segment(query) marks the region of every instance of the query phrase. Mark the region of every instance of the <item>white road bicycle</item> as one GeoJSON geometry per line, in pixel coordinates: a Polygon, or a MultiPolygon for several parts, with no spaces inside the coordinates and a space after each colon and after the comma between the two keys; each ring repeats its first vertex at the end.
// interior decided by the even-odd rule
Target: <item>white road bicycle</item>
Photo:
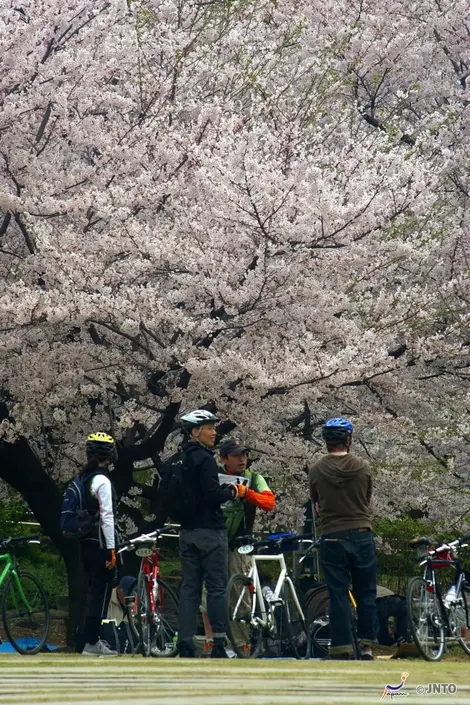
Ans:
{"type": "Polygon", "coordinates": [[[239,553],[250,557],[251,564],[246,574],[238,573],[231,576],[227,586],[226,597],[228,617],[227,634],[234,650],[239,658],[255,658],[260,656],[263,648],[263,641],[267,642],[267,648],[272,656],[293,656],[298,659],[307,659],[310,654],[308,635],[305,617],[294,584],[288,572],[284,552],[296,550],[300,542],[313,543],[312,534],[290,535],[270,538],[256,543],[252,537],[243,537],[237,540],[239,553]],[[258,569],[258,563],[266,561],[278,563],[280,571],[274,591],[268,587],[269,599],[265,598],[263,588],[258,569]],[[243,634],[243,644],[240,644],[240,634],[243,634]]]}

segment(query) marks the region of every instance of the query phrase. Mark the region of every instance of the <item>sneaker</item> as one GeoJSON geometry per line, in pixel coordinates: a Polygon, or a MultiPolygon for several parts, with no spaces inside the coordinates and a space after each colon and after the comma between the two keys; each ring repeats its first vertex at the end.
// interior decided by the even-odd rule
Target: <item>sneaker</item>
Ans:
{"type": "Polygon", "coordinates": [[[223,643],[219,643],[215,642],[213,646],[211,654],[211,658],[229,658],[227,654],[223,643]]]}
{"type": "Polygon", "coordinates": [[[354,656],[352,654],[348,653],[339,653],[337,654],[329,655],[322,658],[321,660],[354,660],[354,656]]]}
{"type": "Polygon", "coordinates": [[[98,656],[114,657],[119,655],[118,652],[111,649],[110,648],[108,643],[99,639],[96,644],[92,644],[86,643],[81,655],[90,656],[98,656]]]}
{"type": "Polygon", "coordinates": [[[360,657],[361,660],[371,661],[375,659],[374,658],[370,647],[362,647],[360,657]]]}

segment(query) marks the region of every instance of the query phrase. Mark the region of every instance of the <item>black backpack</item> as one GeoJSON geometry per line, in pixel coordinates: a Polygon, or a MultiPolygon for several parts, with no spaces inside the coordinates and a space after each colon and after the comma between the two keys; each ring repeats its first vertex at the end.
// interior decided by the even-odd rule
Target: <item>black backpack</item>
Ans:
{"type": "Polygon", "coordinates": [[[77,540],[87,536],[91,531],[94,525],[98,523],[99,519],[99,513],[90,511],[88,507],[87,488],[88,481],[98,474],[102,474],[102,472],[90,471],[74,478],[65,491],[61,512],[60,525],[62,533],[66,538],[77,540]]]}
{"type": "Polygon", "coordinates": [[[377,639],[379,644],[386,645],[392,645],[398,642],[409,640],[408,625],[408,619],[406,603],[406,599],[396,594],[378,598],[376,602],[378,629],[377,639]]]}
{"type": "Polygon", "coordinates": [[[198,505],[198,496],[195,488],[189,473],[190,470],[184,452],[180,452],[180,454],[162,470],[159,492],[162,506],[172,520],[178,523],[190,521],[195,517],[198,505]]]}
{"type": "Polygon", "coordinates": [[[135,634],[127,621],[122,621],[118,626],[114,620],[103,620],[101,624],[100,633],[100,638],[108,643],[111,649],[123,654],[131,654],[135,653],[137,643],[137,639],[135,634]]]}

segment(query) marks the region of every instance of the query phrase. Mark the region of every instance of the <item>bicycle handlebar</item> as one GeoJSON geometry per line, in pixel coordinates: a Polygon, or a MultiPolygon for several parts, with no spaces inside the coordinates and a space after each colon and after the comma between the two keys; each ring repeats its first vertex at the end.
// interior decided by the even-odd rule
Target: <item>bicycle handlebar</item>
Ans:
{"type": "Polygon", "coordinates": [[[144,534],[116,545],[118,552],[120,552],[134,548],[139,544],[148,543],[154,543],[159,538],[164,536],[171,537],[176,537],[175,529],[178,525],[169,524],[148,534],[144,534]],[[172,531],[174,533],[166,533],[172,531]]]}
{"type": "Polygon", "coordinates": [[[447,550],[452,550],[461,547],[466,547],[466,542],[470,540],[470,534],[458,538],[453,541],[446,542],[439,546],[434,549],[428,550],[428,556],[432,557],[447,550]]]}
{"type": "Polygon", "coordinates": [[[283,536],[276,538],[267,538],[258,542],[253,536],[248,536],[236,537],[234,544],[239,547],[247,545],[253,546],[254,550],[264,547],[272,547],[274,546],[281,547],[284,542],[305,542],[307,541],[312,542],[312,546],[308,549],[312,549],[313,543],[312,539],[316,536],[312,533],[306,533],[308,534],[303,534],[288,536],[283,536]]]}
{"type": "Polygon", "coordinates": [[[35,535],[24,536],[16,537],[9,537],[5,539],[0,539],[0,547],[7,547],[12,544],[17,543],[41,543],[41,537],[40,533],[35,535]]]}

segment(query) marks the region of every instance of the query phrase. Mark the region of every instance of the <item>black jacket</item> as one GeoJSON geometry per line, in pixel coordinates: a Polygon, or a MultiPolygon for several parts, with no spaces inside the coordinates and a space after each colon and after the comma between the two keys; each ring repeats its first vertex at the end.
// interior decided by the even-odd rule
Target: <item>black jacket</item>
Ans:
{"type": "Polygon", "coordinates": [[[197,509],[194,519],[182,521],[181,528],[186,530],[198,528],[215,529],[226,529],[224,516],[221,509],[221,504],[233,498],[231,486],[220,486],[218,476],[219,470],[213,455],[213,451],[197,442],[189,441],[182,444],[182,450],[185,456],[185,478],[197,498],[197,509]]]}

